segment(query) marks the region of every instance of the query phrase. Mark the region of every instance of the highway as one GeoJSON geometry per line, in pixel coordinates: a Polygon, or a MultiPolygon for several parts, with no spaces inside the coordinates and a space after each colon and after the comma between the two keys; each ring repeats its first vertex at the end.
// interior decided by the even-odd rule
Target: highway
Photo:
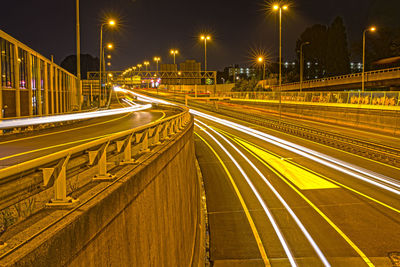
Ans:
{"type": "MultiPolygon", "coordinates": [[[[222,120],[220,115],[211,112],[203,113],[192,110],[196,118],[195,137],[196,153],[205,183],[210,236],[210,260],[213,266],[398,266],[400,253],[400,169],[389,165],[290,135],[226,117],[222,120]]],[[[363,133],[364,138],[377,141],[376,136],[363,133]]]]}
{"type": "MultiPolygon", "coordinates": [[[[196,139],[196,151],[205,182],[210,228],[211,247],[210,256],[214,266],[261,266],[265,265],[282,266],[290,265],[313,266],[327,265],[338,266],[392,266],[388,253],[399,251],[400,219],[399,187],[394,193],[359,180],[352,175],[318,164],[307,156],[302,156],[245,133],[217,123],[213,120],[197,118],[196,139]]],[[[320,148],[304,139],[286,137],[285,139],[303,146],[311,147],[317,151],[350,162],[354,165],[373,170],[382,170],[380,173],[393,178],[400,177],[400,169],[383,167],[380,164],[357,156],[346,155],[341,157],[340,152],[324,147],[320,148]]],[[[273,136],[282,137],[275,132],[273,136]]],[[[261,129],[264,133],[269,130],[261,129]]]]}
{"type": "MultiPolygon", "coordinates": [[[[45,129],[38,132],[34,131],[26,134],[7,136],[0,137],[0,168],[4,168],[18,163],[23,162],[74,146],[119,132],[141,126],[166,117],[175,114],[173,110],[162,110],[158,108],[154,108],[149,110],[133,112],[111,116],[84,120],[60,127],[45,129]]],[[[121,105],[115,105],[116,109],[126,106],[123,102],[121,105]]]]}

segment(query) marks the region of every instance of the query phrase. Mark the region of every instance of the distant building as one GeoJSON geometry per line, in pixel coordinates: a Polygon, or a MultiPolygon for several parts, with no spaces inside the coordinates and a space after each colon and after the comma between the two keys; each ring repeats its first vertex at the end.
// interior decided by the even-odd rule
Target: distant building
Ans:
{"type": "Polygon", "coordinates": [[[257,71],[255,68],[243,67],[242,67],[238,65],[234,65],[227,68],[226,67],[229,77],[229,79],[233,81],[234,78],[236,80],[241,79],[249,79],[256,76],[257,71]]]}

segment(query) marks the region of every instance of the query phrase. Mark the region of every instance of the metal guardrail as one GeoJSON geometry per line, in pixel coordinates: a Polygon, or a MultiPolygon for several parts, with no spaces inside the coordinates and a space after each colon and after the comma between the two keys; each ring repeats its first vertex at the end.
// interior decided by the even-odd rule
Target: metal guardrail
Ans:
{"type": "Polygon", "coordinates": [[[98,168],[97,175],[92,179],[97,180],[108,180],[116,178],[107,172],[107,153],[111,144],[113,147],[113,153],[119,155],[122,159],[119,165],[136,163],[134,157],[142,153],[149,152],[151,147],[161,144],[162,141],[167,140],[173,135],[186,127],[190,121],[191,117],[187,108],[181,107],[182,111],[181,113],[162,120],[129,130],[121,132],[93,141],[67,149],[48,155],[19,164],[8,167],[0,170],[0,183],[11,183],[24,175],[35,173],[42,172],[43,180],[46,187],[54,186],[54,198],[46,205],[51,206],[68,206],[73,204],[77,201],[67,196],[67,171],[75,166],[69,166],[68,162],[79,157],[80,166],[89,166],[98,168]]]}
{"type": "MultiPolygon", "coordinates": [[[[378,92],[374,91],[369,92],[353,91],[346,92],[281,92],[282,101],[291,102],[311,103],[332,104],[358,104],[374,106],[400,106],[400,92],[396,91],[382,91],[378,92]]],[[[226,93],[217,93],[216,96],[225,97],[230,97],[231,99],[242,100],[269,101],[279,101],[279,92],[228,92],[226,93]]]]}
{"type": "MultiPolygon", "coordinates": [[[[303,86],[306,86],[310,84],[322,83],[330,81],[350,79],[353,78],[360,78],[361,80],[362,74],[363,73],[356,73],[352,74],[337,76],[323,78],[303,81],[303,86]]],[[[366,81],[371,80],[374,75],[385,73],[391,73],[395,72],[400,73],[400,68],[398,67],[396,68],[391,68],[387,69],[377,70],[366,72],[365,71],[365,75],[366,81]]],[[[288,83],[282,84],[282,87],[298,86],[300,85],[299,81],[294,83],[288,83]]],[[[272,86],[273,88],[277,88],[279,86],[272,86]]]]}

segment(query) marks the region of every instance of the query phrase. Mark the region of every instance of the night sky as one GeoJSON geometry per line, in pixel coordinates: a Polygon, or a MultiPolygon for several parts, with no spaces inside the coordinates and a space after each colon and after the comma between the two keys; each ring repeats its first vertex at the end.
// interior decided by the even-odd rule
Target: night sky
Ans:
{"type": "MultiPolygon", "coordinates": [[[[204,0],[200,1],[186,0],[81,0],[81,52],[98,56],[100,23],[108,17],[116,18],[119,24],[116,30],[105,30],[104,41],[113,41],[116,46],[112,60],[113,70],[120,70],[139,63],[146,59],[151,61],[154,56],[161,56],[164,63],[172,63],[172,58],[168,53],[170,48],[176,47],[180,52],[177,62],[187,59],[203,60],[204,49],[198,38],[201,32],[210,32],[214,38],[208,45],[208,59],[209,69],[220,69],[233,63],[247,65],[251,64],[251,49],[264,49],[272,58],[276,58],[278,53],[278,23],[276,15],[265,11],[266,2],[261,0],[204,0]]],[[[13,0],[1,4],[0,29],[14,37],[47,57],[53,54],[58,64],[67,56],[75,53],[75,0],[13,0]]],[[[283,31],[284,39],[284,59],[291,60],[295,58],[295,42],[306,27],[316,23],[329,24],[338,14],[344,18],[348,31],[350,43],[361,39],[362,30],[366,26],[371,0],[297,0],[291,2],[290,11],[284,15],[283,31]]]]}

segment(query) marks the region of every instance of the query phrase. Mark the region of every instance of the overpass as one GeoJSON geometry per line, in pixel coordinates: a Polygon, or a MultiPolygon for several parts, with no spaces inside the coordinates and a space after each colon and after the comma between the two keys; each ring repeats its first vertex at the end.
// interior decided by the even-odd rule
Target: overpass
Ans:
{"type": "MultiPolygon", "coordinates": [[[[358,91],[361,87],[362,77],[362,73],[354,73],[356,74],[351,74],[312,80],[307,80],[302,83],[302,90],[307,91],[326,91],[328,90],[335,91],[357,89],[358,91]]],[[[386,69],[371,71],[365,73],[365,84],[366,88],[396,88],[400,87],[400,68],[389,68],[391,69],[386,69]]],[[[282,84],[282,91],[300,91],[300,82],[295,83],[290,83],[282,84]]],[[[279,91],[279,86],[274,85],[269,88],[273,91],[279,91]]]]}

